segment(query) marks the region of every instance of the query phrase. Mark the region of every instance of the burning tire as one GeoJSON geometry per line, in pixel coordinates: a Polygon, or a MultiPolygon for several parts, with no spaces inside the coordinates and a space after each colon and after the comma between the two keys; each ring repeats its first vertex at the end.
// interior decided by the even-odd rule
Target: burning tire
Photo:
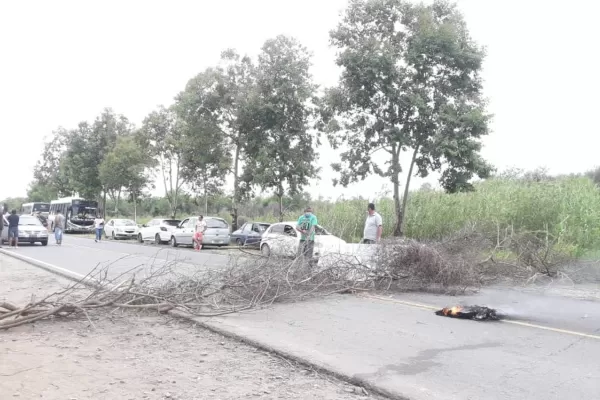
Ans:
{"type": "Polygon", "coordinates": [[[495,309],[490,308],[483,306],[456,306],[452,307],[447,307],[442,309],[435,312],[436,315],[462,319],[480,320],[499,320],[500,318],[495,309]]]}

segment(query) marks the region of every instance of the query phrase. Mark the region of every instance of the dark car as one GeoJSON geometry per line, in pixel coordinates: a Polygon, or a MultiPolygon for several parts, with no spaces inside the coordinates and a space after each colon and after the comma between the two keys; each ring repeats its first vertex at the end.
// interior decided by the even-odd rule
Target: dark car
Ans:
{"type": "Polygon", "coordinates": [[[231,241],[236,243],[237,245],[242,246],[246,245],[247,246],[259,246],[263,233],[269,228],[270,224],[261,222],[247,222],[239,229],[231,234],[231,241]]]}

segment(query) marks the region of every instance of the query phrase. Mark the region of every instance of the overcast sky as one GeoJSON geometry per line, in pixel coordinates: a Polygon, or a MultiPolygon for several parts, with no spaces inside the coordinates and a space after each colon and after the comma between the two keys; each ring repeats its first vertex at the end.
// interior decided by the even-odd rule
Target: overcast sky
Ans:
{"type": "MultiPolygon", "coordinates": [[[[137,125],[159,104],[168,105],[189,79],[205,68],[217,64],[221,50],[232,47],[243,53],[256,54],[265,40],[280,34],[295,36],[314,53],[313,76],[318,84],[328,86],[335,84],[338,72],[334,63],[334,50],[329,47],[328,32],[335,26],[347,0],[278,0],[62,1],[2,1],[0,7],[0,94],[2,171],[0,198],[24,196],[45,137],[59,126],[74,128],[80,120],[92,120],[107,106],[125,115],[137,125]]],[[[500,169],[512,166],[530,169],[545,165],[553,173],[581,172],[600,164],[598,157],[599,131],[594,114],[600,89],[597,17],[600,3],[593,0],[573,0],[565,3],[536,0],[458,0],[473,37],[487,48],[488,55],[484,65],[485,92],[490,101],[490,111],[495,115],[492,125],[493,133],[485,140],[484,156],[500,169]]],[[[337,197],[359,195],[375,198],[386,189],[387,181],[371,177],[364,183],[344,189],[332,187],[328,164],[338,156],[325,145],[321,152],[322,180],[309,188],[313,196],[337,197]]],[[[412,187],[418,188],[424,181],[414,179],[412,187]]]]}

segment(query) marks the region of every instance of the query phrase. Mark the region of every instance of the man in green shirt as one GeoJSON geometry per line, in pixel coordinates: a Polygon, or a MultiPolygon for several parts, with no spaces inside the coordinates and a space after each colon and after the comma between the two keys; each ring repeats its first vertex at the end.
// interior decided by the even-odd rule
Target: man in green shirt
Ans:
{"type": "Polygon", "coordinates": [[[305,256],[311,263],[314,251],[315,229],[318,223],[317,218],[313,213],[311,207],[307,207],[304,214],[299,217],[296,230],[301,233],[300,243],[298,251],[298,256],[305,256]]]}

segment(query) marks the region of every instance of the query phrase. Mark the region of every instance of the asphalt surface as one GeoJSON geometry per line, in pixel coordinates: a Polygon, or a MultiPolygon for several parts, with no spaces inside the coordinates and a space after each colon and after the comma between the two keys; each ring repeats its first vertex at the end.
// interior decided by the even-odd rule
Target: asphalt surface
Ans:
{"type": "MultiPolygon", "coordinates": [[[[272,308],[207,320],[202,322],[292,356],[297,357],[402,398],[443,400],[482,399],[600,399],[600,319],[600,302],[498,288],[486,290],[474,296],[439,296],[424,294],[347,296],[336,296],[309,302],[279,305],[272,308]],[[476,304],[494,307],[509,316],[509,321],[479,322],[436,316],[433,311],[437,308],[457,304],[476,304]]],[[[110,264],[112,273],[120,273],[135,267],[145,268],[175,261],[191,268],[219,268],[227,265],[231,257],[240,257],[236,249],[196,252],[192,250],[105,241],[99,243],[74,236],[66,236],[62,246],[23,246],[12,252],[83,275],[98,265],[110,264]]],[[[598,286],[589,288],[590,298],[600,298],[598,286]]]]}
{"type": "Polygon", "coordinates": [[[52,236],[48,246],[21,244],[18,249],[9,249],[5,244],[4,249],[65,269],[81,275],[86,275],[96,267],[109,266],[109,272],[111,276],[116,276],[129,271],[143,271],[169,264],[176,264],[181,267],[200,268],[221,268],[227,265],[232,257],[238,257],[243,254],[233,246],[229,249],[221,250],[204,249],[198,252],[190,248],[172,248],[167,245],[139,244],[134,244],[118,240],[103,239],[99,242],[74,235],[65,235],[61,246],[55,245],[52,236]]]}

